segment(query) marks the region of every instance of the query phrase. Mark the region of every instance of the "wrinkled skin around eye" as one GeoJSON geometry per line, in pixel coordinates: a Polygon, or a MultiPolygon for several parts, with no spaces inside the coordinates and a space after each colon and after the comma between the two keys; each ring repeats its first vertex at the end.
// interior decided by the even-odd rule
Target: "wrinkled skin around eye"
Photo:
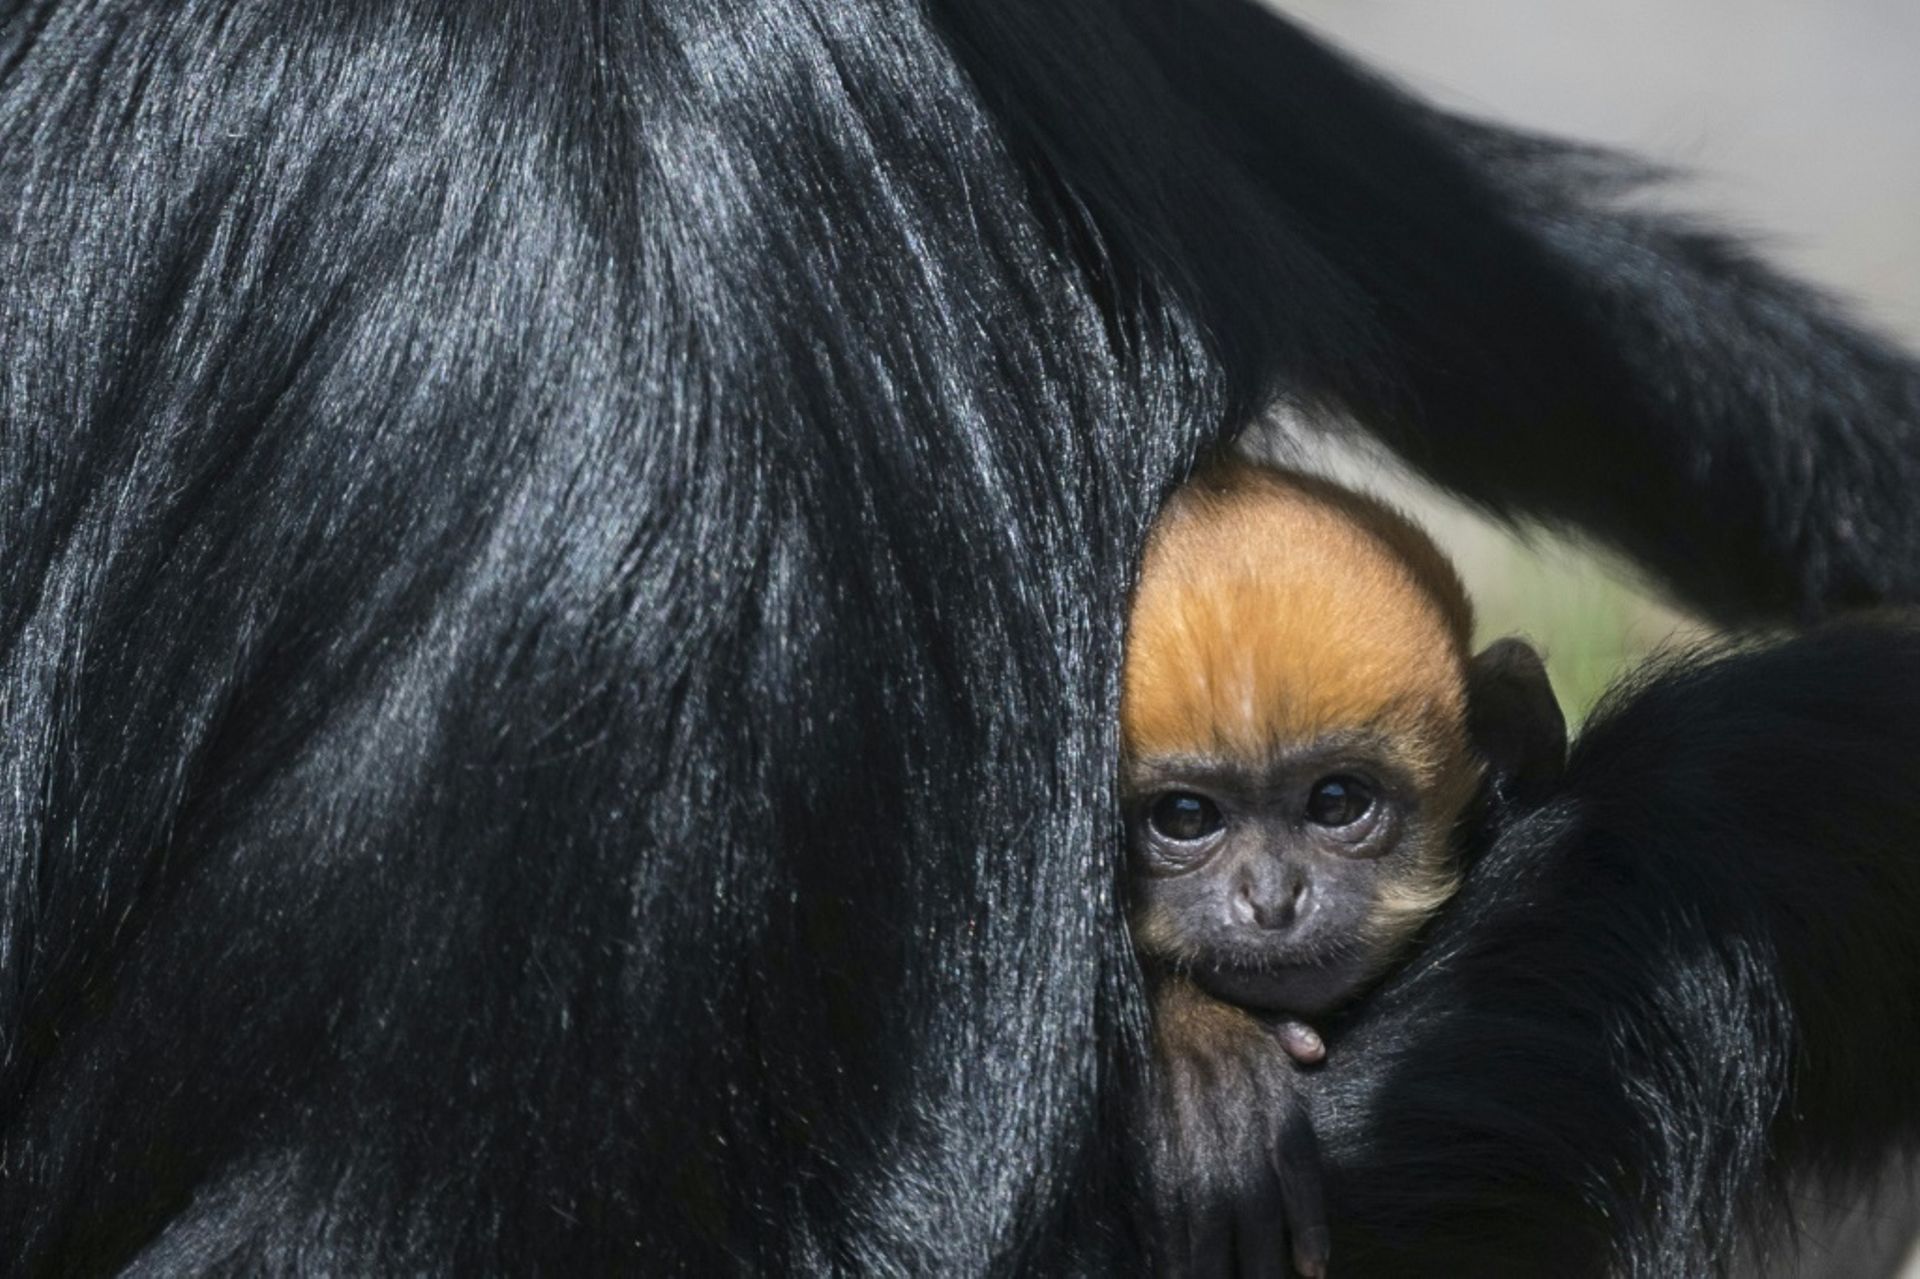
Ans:
{"type": "Polygon", "coordinates": [[[1159,796],[1148,809],[1148,822],[1153,831],[1164,839],[1185,843],[1201,840],[1224,829],[1225,820],[1218,806],[1207,797],[1192,792],[1174,791],[1159,796]]]}
{"type": "Polygon", "coordinates": [[[1371,787],[1361,779],[1346,775],[1335,775],[1318,780],[1309,791],[1304,811],[1305,819],[1314,825],[1333,828],[1347,828],[1367,815],[1374,806],[1375,798],[1371,787]]]}

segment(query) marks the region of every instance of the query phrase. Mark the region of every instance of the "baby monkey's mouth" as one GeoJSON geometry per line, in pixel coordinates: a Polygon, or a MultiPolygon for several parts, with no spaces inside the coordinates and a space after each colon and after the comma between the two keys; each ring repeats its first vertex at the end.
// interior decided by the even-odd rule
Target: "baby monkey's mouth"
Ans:
{"type": "Polygon", "coordinates": [[[1339,1006],[1363,988],[1374,972],[1363,956],[1353,955],[1295,963],[1197,965],[1191,970],[1192,979],[1204,989],[1222,1000],[1261,1011],[1317,1015],[1339,1006]]]}

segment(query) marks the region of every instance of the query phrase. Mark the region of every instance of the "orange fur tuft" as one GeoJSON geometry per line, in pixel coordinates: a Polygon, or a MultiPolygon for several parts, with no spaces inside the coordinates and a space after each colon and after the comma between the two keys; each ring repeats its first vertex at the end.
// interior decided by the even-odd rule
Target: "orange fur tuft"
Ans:
{"type": "Polygon", "coordinates": [[[1150,538],[1130,624],[1122,703],[1123,748],[1131,758],[1228,757],[1259,763],[1277,746],[1311,743],[1329,733],[1361,730],[1386,742],[1447,822],[1466,801],[1477,772],[1467,741],[1465,688],[1472,622],[1470,603],[1451,564],[1418,527],[1377,502],[1322,480],[1235,460],[1206,468],[1168,502],[1150,538]]]}

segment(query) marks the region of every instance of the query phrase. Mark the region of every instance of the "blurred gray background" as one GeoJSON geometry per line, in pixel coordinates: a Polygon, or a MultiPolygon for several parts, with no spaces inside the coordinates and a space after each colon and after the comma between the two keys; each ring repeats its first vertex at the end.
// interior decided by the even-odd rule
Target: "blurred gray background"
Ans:
{"type": "MultiPolygon", "coordinates": [[[[1689,171],[1691,180],[1661,198],[1663,204],[1702,212],[1754,241],[1776,262],[1850,302],[1855,312],[1911,347],[1920,347],[1920,0],[1293,0],[1278,6],[1422,95],[1458,110],[1632,150],[1689,171]]],[[[1545,647],[1562,700],[1577,718],[1620,670],[1663,642],[1684,643],[1697,629],[1635,580],[1632,570],[1550,537],[1514,538],[1373,460],[1346,452],[1332,467],[1411,506],[1457,558],[1480,607],[1483,636],[1524,631],[1545,647]]],[[[1920,1255],[1908,1250],[1916,1219],[1914,1183],[1898,1175],[1878,1202],[1849,1206],[1807,1194],[1798,1214],[1809,1231],[1800,1264],[1783,1271],[1825,1279],[1893,1274],[1920,1279],[1920,1255]]]]}
{"type": "MultiPolygon", "coordinates": [[[[1760,245],[1769,258],[1851,302],[1853,310],[1910,346],[1920,347],[1920,0],[1292,0],[1277,6],[1413,90],[1457,110],[1635,151],[1687,171],[1690,179],[1660,196],[1661,204],[1702,212],[1760,245]]],[[[1694,634],[1688,620],[1639,583],[1631,570],[1549,537],[1513,538],[1440,498],[1420,492],[1382,463],[1345,456],[1334,468],[1409,505],[1459,560],[1481,611],[1483,635],[1524,632],[1545,647],[1562,701],[1576,718],[1620,671],[1655,646],[1694,634]]]]}

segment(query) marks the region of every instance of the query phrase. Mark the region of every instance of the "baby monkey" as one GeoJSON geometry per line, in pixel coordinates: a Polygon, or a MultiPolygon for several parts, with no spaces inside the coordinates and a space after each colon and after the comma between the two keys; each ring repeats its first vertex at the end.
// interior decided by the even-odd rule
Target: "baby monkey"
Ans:
{"type": "Polygon", "coordinates": [[[1420,529],[1381,504],[1327,481],[1237,460],[1206,467],[1168,502],[1151,535],[1130,618],[1122,699],[1123,797],[1129,831],[1129,927],[1150,983],[1162,1093],[1153,1115],[1156,1199],[1175,1216],[1174,1270],[1267,1273],[1289,1253],[1302,1273],[1323,1274],[1328,1247],[1316,1160],[1290,1061],[1318,1062],[1325,1046],[1311,1024],[1363,991],[1389,968],[1458,885],[1460,831],[1556,781],[1565,757],[1565,727],[1538,655],[1515,639],[1471,656],[1472,609],[1454,568],[1420,529]]]}

